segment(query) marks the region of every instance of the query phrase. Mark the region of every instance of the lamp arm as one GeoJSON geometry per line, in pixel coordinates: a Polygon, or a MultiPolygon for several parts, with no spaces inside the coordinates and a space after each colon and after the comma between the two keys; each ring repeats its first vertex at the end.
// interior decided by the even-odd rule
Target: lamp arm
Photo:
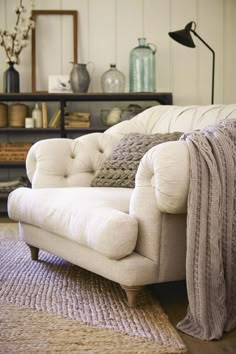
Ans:
{"type": "Polygon", "coordinates": [[[212,91],[211,100],[211,104],[214,104],[214,89],[215,73],[215,51],[200,37],[192,28],[190,31],[207,47],[212,53],[212,91]]]}

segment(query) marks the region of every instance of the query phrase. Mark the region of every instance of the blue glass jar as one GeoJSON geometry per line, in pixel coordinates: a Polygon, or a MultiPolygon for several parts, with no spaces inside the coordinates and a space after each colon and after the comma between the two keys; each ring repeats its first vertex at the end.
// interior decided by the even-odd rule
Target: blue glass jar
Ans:
{"type": "Polygon", "coordinates": [[[156,61],[155,55],[156,51],[156,46],[151,43],[146,43],[146,38],[138,38],[138,46],[131,50],[129,58],[129,86],[130,92],[156,92],[156,65],[155,61],[156,61]]]}

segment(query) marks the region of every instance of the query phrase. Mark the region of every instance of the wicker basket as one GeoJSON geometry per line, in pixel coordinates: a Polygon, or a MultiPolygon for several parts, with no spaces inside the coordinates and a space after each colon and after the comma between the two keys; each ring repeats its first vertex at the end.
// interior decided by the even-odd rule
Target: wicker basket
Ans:
{"type": "Polygon", "coordinates": [[[24,104],[20,103],[16,103],[9,106],[9,113],[8,117],[9,121],[9,126],[12,127],[24,127],[25,125],[25,119],[27,116],[28,111],[28,107],[24,104]]]}
{"type": "Polygon", "coordinates": [[[16,162],[22,161],[20,162],[25,161],[27,154],[29,150],[32,145],[31,143],[20,142],[10,143],[1,143],[0,141],[0,161],[16,162]]]}
{"type": "Polygon", "coordinates": [[[8,106],[6,104],[2,103],[0,103],[0,128],[7,127],[8,125],[8,106]]]}

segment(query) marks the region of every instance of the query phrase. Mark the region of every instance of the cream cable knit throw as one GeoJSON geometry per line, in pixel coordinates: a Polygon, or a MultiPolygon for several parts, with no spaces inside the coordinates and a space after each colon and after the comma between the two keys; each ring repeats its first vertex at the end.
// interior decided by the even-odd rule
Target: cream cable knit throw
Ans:
{"type": "Polygon", "coordinates": [[[234,121],[221,121],[218,125],[208,127],[202,131],[184,134],[183,138],[187,142],[189,150],[191,167],[190,188],[188,200],[187,231],[187,249],[186,276],[189,304],[187,315],[177,326],[180,330],[190,335],[206,340],[217,339],[221,337],[224,331],[228,331],[236,327],[236,120],[234,121]]]}

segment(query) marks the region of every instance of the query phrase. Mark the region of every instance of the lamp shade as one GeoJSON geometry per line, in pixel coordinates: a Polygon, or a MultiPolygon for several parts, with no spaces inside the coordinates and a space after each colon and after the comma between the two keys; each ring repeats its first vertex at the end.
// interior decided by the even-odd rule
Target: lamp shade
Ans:
{"type": "Polygon", "coordinates": [[[169,36],[176,41],[181,44],[188,47],[195,48],[195,45],[192,38],[190,31],[191,31],[193,22],[191,22],[187,24],[184,29],[172,32],[169,32],[169,36]]]}

